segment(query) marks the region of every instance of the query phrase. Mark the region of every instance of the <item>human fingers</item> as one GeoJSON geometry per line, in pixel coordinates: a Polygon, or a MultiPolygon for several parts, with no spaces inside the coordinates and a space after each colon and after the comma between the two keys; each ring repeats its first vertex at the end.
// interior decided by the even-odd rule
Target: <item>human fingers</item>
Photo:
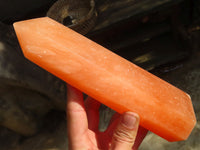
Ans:
{"type": "Polygon", "coordinates": [[[145,137],[148,132],[149,131],[141,126],[139,126],[136,138],[134,144],[133,148],[131,149],[133,150],[137,150],[145,137]]]}
{"type": "MultiPolygon", "coordinates": [[[[139,126],[136,138],[134,144],[132,148],[132,150],[137,150],[145,137],[148,132],[149,131],[141,126],[139,126]]],[[[105,134],[109,136],[111,138],[116,127],[118,125],[120,114],[116,113],[112,116],[112,117],[110,121],[109,125],[106,131],[105,130],[105,134]]]]}
{"type": "Polygon", "coordinates": [[[93,131],[98,131],[99,121],[99,108],[101,104],[101,103],[90,97],[86,97],[88,98],[85,101],[85,106],[87,114],[88,122],[88,128],[93,131]]]}
{"type": "Polygon", "coordinates": [[[69,146],[72,150],[74,146],[75,147],[77,146],[72,144],[74,144],[79,143],[77,144],[82,145],[80,142],[82,141],[85,142],[82,140],[80,140],[80,138],[83,139],[85,138],[83,137],[88,129],[87,115],[86,114],[84,106],[83,97],[82,93],[80,91],[73,87],[69,85],[67,85],[67,105],[66,109],[67,117],[68,134],[69,142],[69,146]]]}
{"type": "Polygon", "coordinates": [[[120,150],[124,149],[127,150],[131,150],[133,145],[134,144],[138,129],[139,125],[139,117],[136,113],[130,112],[125,112],[121,117],[115,130],[113,134],[112,140],[110,148],[110,150],[120,150]]]}
{"type": "Polygon", "coordinates": [[[116,128],[116,127],[118,124],[121,114],[120,114],[116,112],[112,117],[110,120],[109,125],[104,133],[105,134],[111,139],[112,139],[113,134],[116,128]]]}

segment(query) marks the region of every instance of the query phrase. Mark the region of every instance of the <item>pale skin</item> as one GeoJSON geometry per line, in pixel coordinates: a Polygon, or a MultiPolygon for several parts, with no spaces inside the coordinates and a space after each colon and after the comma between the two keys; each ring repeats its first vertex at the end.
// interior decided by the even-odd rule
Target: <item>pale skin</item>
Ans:
{"type": "Polygon", "coordinates": [[[69,150],[137,150],[142,141],[147,134],[147,130],[139,126],[139,117],[136,113],[132,112],[126,112],[121,115],[117,113],[113,116],[108,127],[106,131],[102,132],[98,131],[99,119],[99,108],[101,104],[97,101],[89,97],[84,101],[82,92],[73,87],[68,85],[67,88],[68,95],[67,98],[67,125],[69,144],[69,150]]]}

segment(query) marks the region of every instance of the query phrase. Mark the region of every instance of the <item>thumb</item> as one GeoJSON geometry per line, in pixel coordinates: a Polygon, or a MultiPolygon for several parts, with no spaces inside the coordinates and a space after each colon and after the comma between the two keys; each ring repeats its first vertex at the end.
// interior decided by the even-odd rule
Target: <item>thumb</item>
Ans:
{"type": "Polygon", "coordinates": [[[139,117],[136,113],[130,112],[124,112],[126,113],[122,114],[121,118],[113,134],[112,141],[111,145],[110,150],[131,150],[136,138],[137,132],[139,125],[139,117]]]}

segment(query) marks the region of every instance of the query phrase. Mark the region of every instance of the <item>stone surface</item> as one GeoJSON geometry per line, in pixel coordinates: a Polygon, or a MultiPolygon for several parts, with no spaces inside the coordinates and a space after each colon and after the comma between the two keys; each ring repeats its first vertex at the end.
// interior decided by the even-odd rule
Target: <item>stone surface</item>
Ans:
{"type": "Polygon", "coordinates": [[[0,124],[23,135],[31,135],[37,132],[40,120],[44,115],[52,109],[65,110],[66,92],[66,86],[64,82],[45,71],[29,61],[25,59],[17,42],[17,39],[15,35],[12,27],[4,24],[0,22],[0,124]]]}
{"type": "MultiPolygon", "coordinates": [[[[149,133],[143,142],[139,150],[195,150],[199,150],[200,146],[200,103],[199,99],[200,93],[199,94],[200,88],[199,90],[200,80],[200,53],[197,52],[195,57],[191,57],[188,61],[181,63],[181,67],[173,71],[168,68],[170,67],[163,68],[154,74],[159,74],[160,77],[182,89],[189,93],[191,95],[197,118],[198,122],[188,140],[179,142],[174,142],[172,143],[165,140],[152,133],[149,133]]],[[[16,134],[11,132],[7,135],[9,140],[12,144],[6,146],[12,146],[12,150],[27,150],[25,149],[34,150],[44,150],[48,149],[55,150],[66,150],[67,144],[66,125],[65,114],[61,112],[55,112],[51,112],[45,117],[43,126],[37,135],[27,138],[23,138],[16,134]]],[[[110,118],[114,112],[106,107],[102,105],[100,118],[101,122],[100,127],[102,131],[105,130],[110,118]]],[[[5,136],[5,131],[0,133],[0,138],[5,136]]]]}
{"type": "MultiPolygon", "coordinates": [[[[66,120],[64,111],[65,107],[66,91],[65,83],[54,77],[48,73],[25,59],[22,54],[11,26],[0,23],[0,144],[1,150],[67,150],[66,120]],[[22,135],[24,131],[31,133],[38,133],[31,136],[26,137],[22,135]],[[7,129],[9,124],[13,124],[12,130],[7,129]],[[10,118],[11,122],[7,122],[10,118]]],[[[197,117],[197,124],[190,137],[186,141],[170,143],[164,140],[152,133],[149,133],[142,144],[140,150],[200,150],[200,103],[199,99],[200,95],[200,55],[199,51],[200,47],[199,42],[200,35],[198,25],[190,31],[195,33],[191,35],[192,43],[192,49],[196,50],[188,60],[172,66],[162,67],[157,74],[157,75],[189,93],[191,95],[197,117]]],[[[0,12],[0,20],[7,22],[22,18],[31,17],[28,14],[36,10],[40,10],[40,6],[51,1],[52,4],[54,0],[43,1],[38,5],[39,0],[34,0],[34,6],[32,3],[23,1],[23,6],[20,2],[20,7],[12,7],[19,2],[15,0],[13,1],[0,1],[0,12]],[[6,6],[9,11],[5,10],[6,6]],[[29,9],[21,9],[25,7],[29,9]],[[1,5],[3,3],[7,5],[1,5]]],[[[144,41],[150,37],[153,38],[158,35],[154,31],[158,32],[158,31],[152,29],[157,28],[154,23],[151,29],[148,23],[149,18],[147,17],[142,20],[151,32],[145,32],[142,27],[142,32],[138,31],[138,36],[131,39],[129,43],[140,40],[144,41]]],[[[105,130],[114,111],[102,105],[100,116],[100,129],[101,131],[105,130]]],[[[133,11],[131,15],[137,16],[137,12],[141,11],[137,0],[126,0],[127,4],[138,4],[136,5],[130,5],[129,9],[122,9],[121,12],[129,11],[136,7],[138,11],[133,11]]],[[[99,11],[103,12],[101,18],[103,19],[110,10],[107,8],[115,8],[109,3],[108,7],[103,8],[106,5],[100,5],[99,11]]],[[[113,16],[117,16],[119,13],[116,11],[110,13],[108,19],[114,24],[117,20],[113,20],[113,16]]],[[[159,35],[160,34],[170,30],[168,25],[163,26],[159,26],[159,35]]],[[[105,27],[108,25],[105,20],[97,26],[96,30],[101,27],[105,27]]],[[[174,54],[176,51],[168,56],[167,59],[171,59],[170,55],[174,58],[178,58],[174,54]]],[[[119,0],[114,7],[121,8],[120,4],[121,0],[119,0]]],[[[148,65],[153,65],[156,67],[155,62],[151,62],[147,61],[148,65]]],[[[167,43],[161,44],[158,39],[153,45],[158,46],[156,43],[160,43],[160,45],[164,45],[167,43]]],[[[153,0],[143,1],[143,4],[147,4],[153,0]]],[[[156,63],[160,63],[166,55],[163,55],[162,60],[158,60],[156,63]]],[[[167,4],[170,0],[166,0],[161,2],[167,4]]],[[[194,2],[194,6],[199,3],[199,0],[194,2]]],[[[111,34],[111,41],[116,35],[111,34]]],[[[133,54],[132,48],[133,49],[131,44],[129,48],[133,54]]],[[[198,14],[193,19],[199,19],[198,14]]],[[[110,1],[116,2],[113,0],[106,0],[105,3],[110,1]]],[[[163,52],[167,50],[159,47],[163,52]]],[[[174,3],[178,3],[183,0],[179,0],[174,3]]],[[[156,2],[154,6],[160,6],[156,2]]],[[[199,11],[196,6],[195,12],[199,11]]],[[[43,8],[42,13],[46,13],[43,8]]],[[[123,29],[119,31],[124,32],[124,26],[123,29]]],[[[121,35],[119,39],[121,45],[121,35]]],[[[151,44],[146,46],[151,48],[151,44]]],[[[160,59],[160,55],[155,57],[160,59]]],[[[181,54],[185,52],[182,50],[181,54]]],[[[97,2],[102,3],[102,1],[97,2]]],[[[152,9],[144,9],[148,10],[152,9]]]]}
{"type": "Polygon", "coordinates": [[[195,150],[199,150],[200,148],[200,98],[199,100],[200,94],[200,51],[198,52],[198,51],[193,53],[195,54],[191,56],[186,62],[182,63],[180,68],[170,72],[166,73],[165,72],[169,69],[164,68],[161,70],[160,75],[163,79],[175,85],[181,89],[187,92],[191,96],[193,104],[197,119],[197,123],[193,131],[187,140],[185,141],[171,143],[159,137],[152,133],[148,134],[143,143],[141,146],[140,150],[160,150],[158,149],[167,150],[195,150]]]}
{"type": "Polygon", "coordinates": [[[42,14],[45,15],[45,9],[47,12],[48,8],[57,0],[28,0],[30,1],[24,0],[1,0],[0,3],[0,21],[1,21],[12,24],[13,21],[19,20],[31,18],[39,15],[41,16],[42,14]]]}
{"type": "Polygon", "coordinates": [[[177,1],[169,0],[123,0],[105,0],[103,1],[97,1],[99,17],[99,22],[97,22],[97,25],[94,30],[97,30],[111,26],[116,23],[123,22],[127,19],[134,18],[135,20],[142,16],[146,15],[144,14],[148,14],[167,8],[172,7],[177,4],[184,0],[175,0],[177,1]]]}

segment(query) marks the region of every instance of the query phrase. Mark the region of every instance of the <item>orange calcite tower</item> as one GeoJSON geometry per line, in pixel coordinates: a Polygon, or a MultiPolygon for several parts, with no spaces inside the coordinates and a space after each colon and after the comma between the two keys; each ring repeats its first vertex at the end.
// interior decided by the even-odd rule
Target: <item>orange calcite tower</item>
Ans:
{"type": "Polygon", "coordinates": [[[127,111],[132,111],[138,113],[141,119],[140,124],[144,127],[169,141],[178,141],[187,139],[195,125],[196,121],[195,115],[191,101],[190,96],[179,89],[164,81],[112,52],[61,24],[47,17],[13,23],[21,47],[26,58],[60,78],[75,87],[109,107],[120,113],[127,111]]]}

